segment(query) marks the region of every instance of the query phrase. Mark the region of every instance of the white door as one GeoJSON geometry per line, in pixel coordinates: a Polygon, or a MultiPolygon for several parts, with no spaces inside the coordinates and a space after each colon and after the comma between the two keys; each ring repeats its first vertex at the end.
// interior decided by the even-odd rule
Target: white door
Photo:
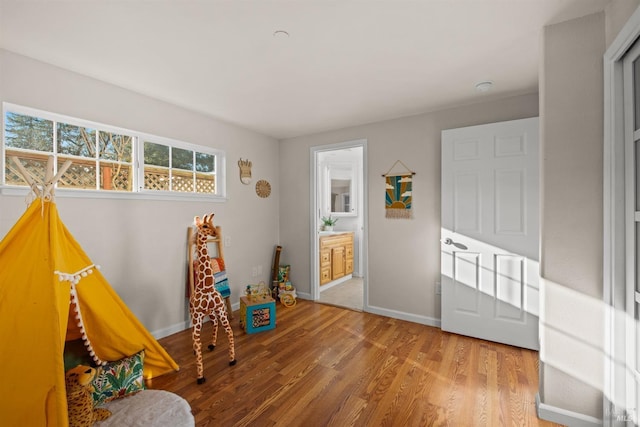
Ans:
{"type": "Polygon", "coordinates": [[[627,368],[631,374],[626,376],[628,382],[626,386],[628,399],[627,403],[628,421],[637,420],[637,408],[640,408],[640,347],[640,329],[638,324],[640,317],[639,307],[640,301],[640,280],[638,271],[640,260],[640,251],[637,247],[640,243],[640,150],[640,43],[636,42],[625,56],[623,62],[624,131],[625,147],[625,175],[626,204],[625,208],[626,224],[626,305],[627,317],[629,324],[627,328],[627,368]]]}
{"type": "Polygon", "coordinates": [[[538,349],[539,248],[539,118],[517,120],[442,131],[441,279],[442,291],[442,330],[531,349],[538,349]]]}

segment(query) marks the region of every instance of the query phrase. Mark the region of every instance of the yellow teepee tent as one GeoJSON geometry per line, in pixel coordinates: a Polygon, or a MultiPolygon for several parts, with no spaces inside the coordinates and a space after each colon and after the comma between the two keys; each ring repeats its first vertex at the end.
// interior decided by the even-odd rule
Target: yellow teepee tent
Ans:
{"type": "Polygon", "coordinates": [[[144,378],[151,378],[179,368],[175,362],[128,308],[111,287],[61,221],[55,204],[50,198],[41,196],[32,202],[23,215],[0,243],[0,368],[2,373],[0,383],[0,424],[10,426],[68,426],[63,355],[72,293],[79,308],[85,343],[95,354],[94,359],[98,361],[116,361],[145,349],[144,378]]]}

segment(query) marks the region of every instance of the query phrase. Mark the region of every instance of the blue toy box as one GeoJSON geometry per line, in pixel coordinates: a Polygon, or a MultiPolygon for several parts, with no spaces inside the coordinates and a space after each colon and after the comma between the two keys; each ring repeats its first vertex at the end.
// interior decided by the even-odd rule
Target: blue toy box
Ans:
{"type": "Polygon", "coordinates": [[[252,300],[247,297],[243,296],[240,299],[240,327],[250,334],[274,329],[276,324],[276,318],[275,301],[271,297],[261,298],[255,301],[252,300]]]}

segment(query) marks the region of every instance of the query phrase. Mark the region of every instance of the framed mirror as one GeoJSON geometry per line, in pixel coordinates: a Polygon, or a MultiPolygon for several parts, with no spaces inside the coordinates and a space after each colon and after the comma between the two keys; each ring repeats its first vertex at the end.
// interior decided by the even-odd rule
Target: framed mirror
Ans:
{"type": "Polygon", "coordinates": [[[357,216],[356,205],[355,165],[351,164],[332,164],[327,165],[326,206],[328,213],[334,216],[357,216]]]}

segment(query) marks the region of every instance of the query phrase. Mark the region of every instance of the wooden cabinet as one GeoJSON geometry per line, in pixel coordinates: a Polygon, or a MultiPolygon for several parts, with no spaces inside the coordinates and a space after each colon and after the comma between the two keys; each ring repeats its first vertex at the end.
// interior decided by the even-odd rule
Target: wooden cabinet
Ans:
{"type": "Polygon", "coordinates": [[[346,262],[345,255],[345,249],[343,245],[338,247],[332,248],[331,253],[331,275],[333,280],[343,277],[345,274],[345,266],[346,262]]]}
{"type": "Polygon", "coordinates": [[[326,284],[332,281],[353,273],[353,255],[354,233],[349,232],[341,233],[320,236],[320,285],[326,284]]]}

